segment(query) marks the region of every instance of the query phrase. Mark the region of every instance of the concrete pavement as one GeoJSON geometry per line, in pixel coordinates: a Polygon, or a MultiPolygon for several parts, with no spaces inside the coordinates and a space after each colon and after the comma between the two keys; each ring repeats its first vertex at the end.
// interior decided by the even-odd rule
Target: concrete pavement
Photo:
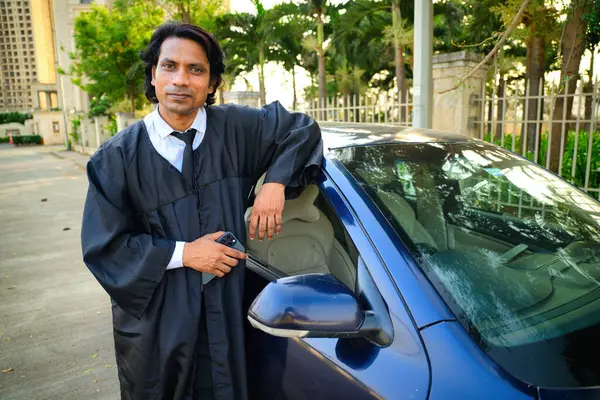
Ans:
{"type": "Polygon", "coordinates": [[[119,397],[113,347],[110,305],[109,298],[81,261],[80,233],[83,204],[88,183],[83,170],[87,157],[49,147],[29,147],[15,148],[9,145],[0,145],[0,371],[0,400],[71,399],[115,399],[119,397]]]}

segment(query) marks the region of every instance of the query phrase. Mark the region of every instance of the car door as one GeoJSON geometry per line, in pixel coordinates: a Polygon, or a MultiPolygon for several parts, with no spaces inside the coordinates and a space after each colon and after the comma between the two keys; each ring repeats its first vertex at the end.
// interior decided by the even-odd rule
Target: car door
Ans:
{"type": "MultiPolygon", "coordinates": [[[[334,236],[332,254],[345,253],[343,257],[355,269],[354,276],[341,272],[345,268],[332,268],[341,261],[331,261],[332,274],[354,290],[356,285],[356,270],[367,271],[384,301],[393,327],[393,340],[389,346],[382,347],[362,338],[285,338],[273,336],[246,325],[248,385],[251,399],[317,399],[426,398],[429,384],[429,370],[426,355],[418,334],[397,292],[368,235],[335,183],[324,173],[315,204],[331,224],[334,236]]],[[[247,273],[245,297],[247,308],[264,287],[271,281],[289,275],[258,257],[251,257],[247,264],[247,273]]],[[[299,258],[307,251],[299,246],[297,250],[299,258]]]]}

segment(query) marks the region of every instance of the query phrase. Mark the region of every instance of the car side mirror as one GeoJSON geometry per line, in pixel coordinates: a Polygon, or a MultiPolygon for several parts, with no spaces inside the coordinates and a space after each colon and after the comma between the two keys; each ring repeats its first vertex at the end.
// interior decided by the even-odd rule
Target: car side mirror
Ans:
{"type": "Polygon", "coordinates": [[[330,274],[307,274],[278,279],[268,284],[255,299],[248,312],[248,318],[252,326],[274,336],[293,338],[314,337],[363,337],[368,338],[376,337],[380,329],[379,322],[372,311],[366,311],[362,309],[356,296],[350,289],[330,274]]]}

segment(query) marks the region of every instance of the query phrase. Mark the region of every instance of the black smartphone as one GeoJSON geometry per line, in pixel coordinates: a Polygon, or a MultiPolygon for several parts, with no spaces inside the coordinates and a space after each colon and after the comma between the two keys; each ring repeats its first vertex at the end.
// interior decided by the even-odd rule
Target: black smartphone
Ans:
{"type": "Polygon", "coordinates": [[[235,249],[237,250],[245,253],[245,249],[244,247],[236,237],[230,232],[226,232],[216,240],[216,242],[235,249]]]}

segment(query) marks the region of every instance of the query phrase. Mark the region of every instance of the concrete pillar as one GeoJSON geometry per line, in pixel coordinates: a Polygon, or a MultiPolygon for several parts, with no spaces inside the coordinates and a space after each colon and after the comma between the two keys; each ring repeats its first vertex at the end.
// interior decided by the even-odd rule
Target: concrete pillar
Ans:
{"type": "Polygon", "coordinates": [[[84,119],[82,119],[82,122],[79,128],[80,132],[80,139],[81,151],[83,154],[84,150],[84,147],[87,147],[89,139],[88,137],[87,126],[84,126],[84,119]]]}
{"type": "Polygon", "coordinates": [[[97,148],[99,148],[102,142],[101,143],[101,138],[102,134],[100,124],[99,118],[94,118],[95,130],[95,145],[92,147],[97,148]]]}
{"type": "Polygon", "coordinates": [[[445,93],[440,93],[454,86],[477,66],[482,59],[481,55],[465,51],[436,55],[433,58],[433,129],[460,133],[473,137],[479,137],[479,128],[474,122],[481,119],[481,102],[475,101],[480,99],[490,65],[486,65],[479,69],[469,78],[456,89],[445,93]]]}
{"type": "Polygon", "coordinates": [[[431,71],[433,48],[433,2],[429,0],[417,0],[414,6],[414,46],[413,91],[413,117],[412,126],[418,128],[432,128],[432,69],[431,71]]]}
{"type": "Polygon", "coordinates": [[[129,121],[134,118],[134,114],[130,112],[118,112],[114,115],[116,115],[117,128],[117,132],[120,132],[127,128],[129,124],[129,121]]]}

